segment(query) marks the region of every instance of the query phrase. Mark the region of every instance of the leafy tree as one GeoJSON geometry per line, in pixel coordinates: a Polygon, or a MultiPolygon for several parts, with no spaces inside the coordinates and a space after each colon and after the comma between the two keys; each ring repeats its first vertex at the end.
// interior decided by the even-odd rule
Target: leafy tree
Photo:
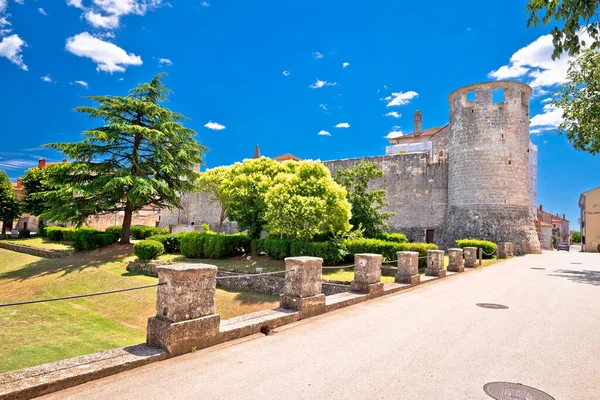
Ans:
{"type": "Polygon", "coordinates": [[[7,225],[19,218],[21,214],[18,200],[11,183],[5,171],[0,170],[0,221],[2,221],[2,229],[1,233],[3,234],[6,230],[7,225]]]}
{"type": "Polygon", "coordinates": [[[578,231],[573,231],[571,236],[572,238],[572,242],[575,243],[581,243],[581,233],[578,231]]]}
{"type": "Polygon", "coordinates": [[[571,61],[567,75],[568,82],[559,88],[552,99],[552,106],[562,109],[563,115],[563,121],[559,127],[558,134],[566,133],[567,137],[576,149],[586,151],[592,154],[600,153],[600,52],[588,49],[583,51],[575,60],[571,61]]]}
{"type": "Polygon", "coordinates": [[[259,238],[267,222],[265,216],[267,207],[266,200],[267,191],[273,185],[274,179],[279,173],[285,171],[289,163],[281,163],[265,157],[255,159],[246,159],[241,163],[237,163],[231,166],[229,178],[223,181],[219,189],[219,196],[230,220],[237,222],[241,230],[247,230],[250,238],[254,239],[259,238]]]}
{"type": "Polygon", "coordinates": [[[223,182],[230,177],[232,168],[229,166],[224,166],[211,169],[204,172],[200,173],[198,180],[199,189],[204,192],[206,192],[211,196],[209,200],[213,203],[218,203],[221,209],[219,223],[218,233],[222,233],[222,227],[224,220],[228,217],[228,213],[225,207],[226,202],[226,192],[221,189],[223,182]]]}
{"type": "Polygon", "coordinates": [[[163,74],[158,74],[150,82],[140,84],[131,90],[127,96],[93,96],[89,98],[97,104],[93,107],[83,106],[75,109],[93,118],[101,118],[106,124],[83,132],[84,139],[77,143],[53,143],[45,146],[61,151],[74,161],[55,165],[48,175],[48,183],[58,189],[45,192],[42,198],[50,207],[40,215],[43,219],[59,222],[71,222],[81,226],[90,216],[123,211],[124,217],[121,234],[121,243],[129,243],[132,213],[148,205],[159,208],[174,208],[181,207],[179,194],[194,191],[198,175],[194,170],[201,162],[205,148],[194,139],[195,131],[184,127],[181,121],[186,119],[183,115],[173,112],[161,104],[166,100],[170,92],[162,83],[163,74]]]}
{"type": "MultiPolygon", "coordinates": [[[[23,204],[23,211],[37,217],[49,209],[47,204],[42,197],[43,196],[37,195],[54,189],[54,187],[50,186],[46,181],[48,169],[52,167],[50,166],[44,169],[36,168],[32,168],[27,170],[23,178],[22,183],[24,190],[25,196],[23,204]]],[[[43,224],[41,219],[39,222],[41,228],[43,224]]]]}
{"type": "Polygon", "coordinates": [[[286,165],[289,171],[280,173],[274,180],[274,184],[268,191],[265,198],[267,206],[265,217],[268,233],[284,235],[290,238],[310,240],[315,234],[329,230],[334,233],[346,233],[350,228],[348,221],[351,215],[351,207],[346,197],[346,192],[344,188],[333,180],[328,169],[321,162],[307,161],[291,162],[286,165]]]}
{"type": "Polygon", "coordinates": [[[555,26],[551,32],[554,46],[553,59],[557,59],[564,52],[570,55],[577,55],[588,43],[583,42],[579,35],[584,32],[588,34],[591,40],[590,49],[597,49],[600,45],[600,38],[599,34],[600,22],[598,19],[597,9],[599,4],[598,0],[530,0],[525,10],[530,14],[526,25],[529,26],[537,27],[540,23],[545,26],[553,21],[563,26],[561,28],[555,26]]]}
{"type": "Polygon", "coordinates": [[[387,227],[386,221],[396,214],[393,212],[380,212],[381,208],[389,205],[387,198],[386,190],[381,189],[369,190],[368,185],[373,180],[383,177],[384,172],[377,168],[377,164],[372,162],[368,162],[364,161],[352,168],[338,170],[335,175],[335,181],[347,189],[348,196],[348,200],[352,206],[352,216],[349,223],[356,229],[360,229],[364,230],[364,235],[368,237],[374,237],[381,233],[381,227],[387,227]]]}

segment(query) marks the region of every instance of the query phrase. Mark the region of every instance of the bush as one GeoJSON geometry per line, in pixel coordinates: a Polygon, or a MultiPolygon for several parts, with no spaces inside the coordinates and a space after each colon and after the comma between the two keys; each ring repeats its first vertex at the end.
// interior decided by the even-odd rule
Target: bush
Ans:
{"type": "Polygon", "coordinates": [[[134,239],[139,240],[146,239],[152,236],[157,235],[169,234],[168,228],[157,228],[148,226],[136,225],[130,227],[130,234],[134,239]]]}
{"type": "Polygon", "coordinates": [[[293,241],[290,246],[290,252],[291,256],[309,256],[322,258],[324,265],[333,265],[337,264],[344,259],[347,254],[346,248],[342,241],[333,239],[325,242],[309,242],[293,241]]]}
{"type": "Polygon", "coordinates": [[[117,235],[119,238],[121,235],[122,227],[120,226],[110,226],[105,229],[105,233],[111,233],[117,235]]]}
{"type": "Polygon", "coordinates": [[[73,246],[77,251],[90,250],[96,248],[96,241],[94,236],[99,233],[97,230],[90,228],[79,228],[73,235],[74,239],[73,242],[73,246]]]}
{"type": "Polygon", "coordinates": [[[48,236],[46,234],[46,228],[48,227],[44,226],[40,226],[38,230],[38,234],[40,237],[44,237],[48,236]]]}
{"type": "MultiPolygon", "coordinates": [[[[76,232],[80,229],[70,228],[62,228],[62,240],[65,241],[74,241],[75,236],[76,232]]],[[[82,229],[87,229],[85,228],[79,228],[82,229]]]]}
{"type": "Polygon", "coordinates": [[[106,233],[100,232],[93,235],[96,248],[108,246],[109,245],[115,243],[119,240],[119,236],[118,236],[113,233],[106,233]]]}
{"type": "MultiPolygon", "coordinates": [[[[402,243],[392,242],[375,239],[358,239],[350,240],[346,239],[344,242],[348,252],[347,261],[352,262],[350,256],[361,253],[367,253],[382,254],[385,260],[391,261],[397,259],[397,251],[414,251],[419,253],[419,257],[426,257],[428,250],[437,250],[438,246],[434,244],[424,243],[402,243]]],[[[419,260],[419,267],[423,268],[427,265],[427,260],[423,258],[419,260]]]]}
{"type": "Polygon", "coordinates": [[[181,239],[188,233],[178,233],[180,234],[156,235],[152,236],[147,239],[151,240],[155,240],[162,243],[165,249],[165,252],[170,254],[175,253],[179,253],[181,246],[181,239]]]}
{"type": "Polygon", "coordinates": [[[373,238],[389,242],[404,243],[408,242],[406,235],[402,233],[388,233],[382,232],[375,237],[373,238]]]}
{"type": "Polygon", "coordinates": [[[63,227],[51,226],[45,228],[45,232],[47,237],[50,241],[61,241],[63,236],[61,232],[65,229],[63,227]]]}
{"type": "Polygon", "coordinates": [[[481,240],[473,239],[460,239],[455,241],[460,248],[471,247],[476,247],[477,249],[481,248],[483,251],[483,258],[491,258],[491,255],[487,255],[484,253],[491,254],[496,250],[496,244],[490,241],[481,240]]]}
{"type": "Polygon", "coordinates": [[[31,233],[29,229],[24,228],[24,229],[19,230],[18,237],[22,238],[26,238],[30,237],[30,233],[31,233]]]}
{"type": "Polygon", "coordinates": [[[192,232],[183,235],[180,242],[181,253],[187,258],[214,258],[219,259],[231,257],[237,254],[242,254],[250,249],[250,241],[246,234],[234,234],[230,235],[220,234],[209,234],[192,232]]]}
{"type": "Polygon", "coordinates": [[[162,243],[155,240],[143,240],[135,244],[133,249],[135,254],[139,260],[145,262],[151,260],[156,259],[166,251],[162,243]]]}
{"type": "Polygon", "coordinates": [[[290,246],[292,241],[283,239],[271,238],[262,238],[260,239],[254,240],[254,250],[257,254],[263,252],[270,257],[276,259],[282,259],[290,256],[290,246]]]}

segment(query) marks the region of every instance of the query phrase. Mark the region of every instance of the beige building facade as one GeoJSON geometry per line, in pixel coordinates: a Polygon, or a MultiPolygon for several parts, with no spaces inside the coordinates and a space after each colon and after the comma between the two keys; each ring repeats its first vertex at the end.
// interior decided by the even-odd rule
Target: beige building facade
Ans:
{"type": "Polygon", "coordinates": [[[600,186],[581,194],[579,202],[580,211],[582,246],[582,251],[589,252],[599,252],[598,246],[600,245],[600,186]]]}

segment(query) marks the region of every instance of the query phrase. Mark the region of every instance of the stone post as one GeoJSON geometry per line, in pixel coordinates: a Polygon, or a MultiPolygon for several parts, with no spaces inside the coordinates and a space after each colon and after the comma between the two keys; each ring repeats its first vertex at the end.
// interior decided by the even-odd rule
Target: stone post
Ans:
{"type": "Polygon", "coordinates": [[[425,271],[425,275],[430,276],[440,277],[441,278],[446,276],[446,271],[444,268],[444,250],[428,250],[427,266],[425,271]]]}
{"type": "Polygon", "coordinates": [[[466,247],[463,249],[464,253],[464,266],[467,268],[476,268],[477,266],[477,248],[473,247],[466,247]]]}
{"type": "Polygon", "coordinates": [[[508,255],[510,250],[509,248],[511,243],[507,242],[501,242],[497,244],[497,259],[505,259],[509,257],[508,255]]]}
{"type": "Polygon", "coordinates": [[[513,257],[514,255],[514,247],[513,243],[509,242],[507,242],[507,257],[513,257]]]}
{"type": "Polygon", "coordinates": [[[300,318],[306,318],[326,312],[325,311],[325,297],[322,293],[322,258],[301,256],[303,257],[291,257],[285,258],[286,267],[284,287],[280,300],[280,305],[282,308],[298,310],[300,313],[300,318]]]}
{"type": "Polygon", "coordinates": [[[157,315],[148,319],[147,344],[164,348],[171,355],[183,354],[215,344],[218,338],[220,323],[220,316],[215,313],[216,276],[217,266],[202,264],[175,264],[156,267],[160,283],[157,298],[157,315]]]}
{"type": "Polygon", "coordinates": [[[449,264],[447,270],[454,272],[464,272],[463,249],[459,248],[452,248],[448,250],[449,260],[449,264]]]}
{"type": "Polygon", "coordinates": [[[405,251],[397,252],[397,272],[395,278],[395,282],[400,283],[415,285],[420,284],[420,275],[418,271],[418,261],[419,253],[417,252],[405,251]]]}
{"type": "Polygon", "coordinates": [[[355,262],[354,279],[351,285],[351,290],[356,292],[368,294],[369,298],[377,297],[383,295],[383,284],[381,281],[381,275],[382,255],[376,254],[355,254],[355,262]]]}

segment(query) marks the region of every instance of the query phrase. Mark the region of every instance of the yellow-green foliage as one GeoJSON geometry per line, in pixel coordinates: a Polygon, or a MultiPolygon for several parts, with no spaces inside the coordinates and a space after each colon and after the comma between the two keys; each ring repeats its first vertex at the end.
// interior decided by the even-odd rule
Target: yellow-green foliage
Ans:
{"type": "Polygon", "coordinates": [[[455,241],[460,248],[471,247],[475,247],[478,249],[482,248],[484,255],[483,253],[483,258],[489,258],[493,256],[489,255],[495,252],[496,248],[496,244],[490,241],[474,239],[460,239],[455,241]]]}
{"type": "Polygon", "coordinates": [[[157,259],[161,255],[165,253],[164,245],[160,242],[155,240],[143,240],[134,244],[134,253],[140,261],[147,261],[157,259]]]}

